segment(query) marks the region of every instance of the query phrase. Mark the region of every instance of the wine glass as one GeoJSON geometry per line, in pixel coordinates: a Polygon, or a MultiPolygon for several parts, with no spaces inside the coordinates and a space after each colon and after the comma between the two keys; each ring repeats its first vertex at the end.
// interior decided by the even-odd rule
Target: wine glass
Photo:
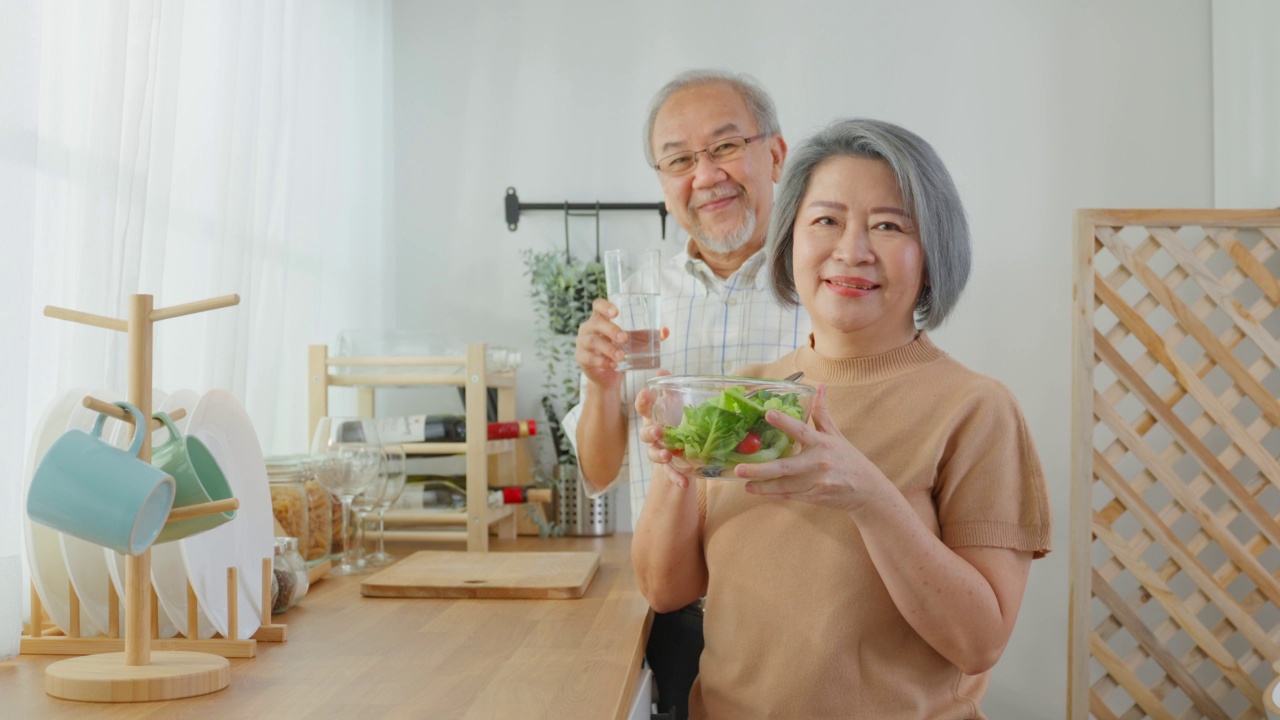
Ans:
{"type": "Polygon", "coordinates": [[[384,542],[385,522],[384,515],[386,510],[398,499],[404,488],[406,480],[406,455],[401,445],[387,445],[382,447],[383,455],[383,473],[386,477],[386,487],[375,506],[378,522],[378,550],[365,560],[369,565],[377,567],[393,563],[397,560],[396,556],[386,552],[384,542]]]}
{"type": "Polygon", "coordinates": [[[354,564],[360,567],[374,567],[368,560],[365,549],[367,532],[367,519],[369,514],[380,501],[388,485],[388,475],[385,465],[385,448],[379,448],[379,467],[372,482],[362,491],[353,498],[352,506],[355,516],[355,535],[354,544],[357,556],[354,564]]]}
{"type": "Polygon", "coordinates": [[[342,417],[322,417],[318,423],[311,448],[315,461],[316,477],[323,486],[340,499],[343,508],[342,520],[343,553],[339,564],[330,570],[331,574],[342,575],[356,574],[370,571],[357,565],[350,546],[349,533],[353,499],[375,480],[381,460],[380,444],[373,421],[366,418],[342,417]]]}

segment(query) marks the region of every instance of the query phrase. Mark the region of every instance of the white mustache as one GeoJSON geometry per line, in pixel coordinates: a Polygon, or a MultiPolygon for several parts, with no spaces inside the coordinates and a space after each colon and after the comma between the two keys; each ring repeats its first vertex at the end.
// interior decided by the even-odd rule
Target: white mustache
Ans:
{"type": "Polygon", "coordinates": [[[707,203],[727,197],[741,195],[741,189],[736,186],[726,185],[724,186],[718,186],[698,193],[691,197],[689,208],[691,212],[696,211],[697,207],[707,203]]]}

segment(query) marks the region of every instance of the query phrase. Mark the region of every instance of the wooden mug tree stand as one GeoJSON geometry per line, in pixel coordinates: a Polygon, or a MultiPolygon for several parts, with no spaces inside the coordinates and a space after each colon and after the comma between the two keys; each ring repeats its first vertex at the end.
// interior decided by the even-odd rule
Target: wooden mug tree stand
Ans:
{"type": "MultiPolygon", "coordinates": [[[[51,696],[73,700],[107,702],[134,702],[176,699],[211,693],[226,687],[231,679],[228,657],[254,657],[255,639],[238,640],[236,567],[228,568],[228,637],[199,640],[197,602],[189,583],[186,639],[158,640],[158,613],[151,583],[151,550],[126,557],[125,598],[125,637],[120,651],[117,599],[113,587],[109,588],[111,626],[106,637],[79,638],[79,598],[71,588],[71,627],[67,636],[43,637],[43,610],[33,586],[30,632],[22,641],[22,653],[80,655],[47,666],[45,688],[51,696]],[[153,639],[160,647],[185,649],[152,652],[153,639]]],[[[240,297],[229,295],[155,310],[152,295],[131,295],[128,321],[50,306],[45,307],[45,316],[128,333],[129,354],[128,400],[149,419],[152,412],[152,372],[153,326],[157,321],[237,305],[240,297]]],[[[263,594],[261,627],[253,638],[283,642],[285,626],[270,624],[270,599],[271,557],[263,558],[263,594]]],[[[170,521],[236,509],[239,500],[229,499],[171,510],[170,521]]],[[[87,396],[85,406],[132,423],[132,416],[118,407],[87,396]]],[[[151,461],[151,432],[144,432],[139,459],[151,461]]],[[[159,427],[153,419],[148,426],[159,427]]],[[[180,409],[172,417],[182,417],[180,409]]]]}

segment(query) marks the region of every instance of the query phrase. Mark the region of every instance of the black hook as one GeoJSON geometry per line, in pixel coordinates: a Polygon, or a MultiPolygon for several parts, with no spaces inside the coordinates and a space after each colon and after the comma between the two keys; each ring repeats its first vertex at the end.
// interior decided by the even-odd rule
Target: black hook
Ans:
{"type": "Polygon", "coordinates": [[[564,203],[564,215],[565,237],[566,263],[568,264],[572,263],[572,259],[570,251],[569,220],[570,214],[570,203],[566,200],[564,203]]]}

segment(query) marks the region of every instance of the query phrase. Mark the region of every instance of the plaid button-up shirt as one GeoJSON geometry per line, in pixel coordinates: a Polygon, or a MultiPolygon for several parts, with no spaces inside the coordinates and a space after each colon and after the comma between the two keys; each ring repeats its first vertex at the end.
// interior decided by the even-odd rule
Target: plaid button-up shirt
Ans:
{"type": "MultiPolygon", "coordinates": [[[[809,340],[810,322],[804,308],[784,309],[778,304],[770,288],[765,249],[755,253],[729,278],[720,278],[697,255],[691,239],[685,251],[663,262],[661,323],[672,331],[661,347],[661,367],[677,375],[726,375],[746,365],[773,361],[809,340]]],[[[640,420],[635,408],[635,396],[657,370],[625,372],[622,387],[622,408],[627,417],[628,449],[618,476],[605,491],[595,491],[588,483],[584,486],[593,497],[626,481],[629,487],[633,528],[639,517],[654,469],[638,438],[640,420]]],[[[563,428],[576,452],[576,434],[582,406],[576,406],[563,417],[563,428]]]]}

